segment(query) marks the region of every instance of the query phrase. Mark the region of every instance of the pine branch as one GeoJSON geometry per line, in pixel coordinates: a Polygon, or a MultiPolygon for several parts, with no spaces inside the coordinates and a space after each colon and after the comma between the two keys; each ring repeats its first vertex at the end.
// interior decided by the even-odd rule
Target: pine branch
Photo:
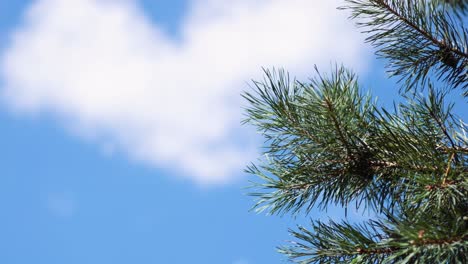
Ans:
{"type": "Polygon", "coordinates": [[[355,75],[342,67],[336,67],[330,76],[322,76],[316,68],[317,76],[306,83],[292,82],[284,71],[266,71],[264,82],[254,82],[254,92],[242,95],[250,104],[245,122],[253,124],[266,139],[263,159],[247,168],[247,172],[260,177],[261,181],[253,185],[257,202],[254,209],[272,214],[297,213],[303,209],[308,214],[314,207],[323,210],[332,204],[347,208],[352,202],[356,208],[363,206],[379,214],[378,219],[361,224],[312,222],[312,232],[303,227],[290,233],[297,239],[291,245],[278,249],[295,263],[452,263],[467,264],[468,237],[468,127],[464,121],[453,114],[453,104],[446,104],[447,92],[457,87],[465,91],[464,96],[468,96],[468,32],[464,26],[467,0],[347,0],[353,18],[364,18],[358,22],[370,35],[367,39],[377,50],[378,55],[389,60],[389,72],[405,81],[406,101],[395,105],[392,111],[379,107],[369,94],[362,95],[355,75]],[[436,89],[432,84],[432,74],[445,87],[436,89]],[[423,94],[417,94],[416,87],[426,89],[423,94]]]}
{"type": "Polygon", "coordinates": [[[434,45],[438,46],[440,50],[449,51],[447,52],[452,52],[464,58],[468,58],[468,53],[461,50],[456,47],[449,45],[443,40],[439,40],[424,28],[412,21],[397,10],[394,6],[390,5],[388,1],[382,0],[375,0],[375,2],[380,4],[392,14],[404,23],[409,27],[415,31],[419,33],[434,44],[434,45]]]}
{"type": "MultiPolygon", "coordinates": [[[[457,156],[466,158],[463,145],[450,137],[449,127],[454,127],[449,118],[451,108],[444,105],[444,94],[430,93],[428,100],[424,97],[408,98],[408,102],[399,106],[393,114],[385,110],[378,111],[375,103],[370,103],[369,96],[360,96],[354,76],[342,68],[337,68],[331,77],[319,75],[308,84],[290,82],[284,71],[278,74],[267,72],[264,83],[255,82],[256,94],[244,94],[253,106],[247,110],[249,117],[247,121],[257,125],[262,134],[268,139],[269,144],[264,150],[268,158],[260,167],[252,166],[246,171],[267,180],[266,184],[262,183],[254,184],[253,188],[260,190],[254,194],[258,199],[256,207],[257,211],[267,210],[271,213],[298,212],[304,207],[307,213],[316,205],[325,209],[330,203],[347,207],[351,201],[379,211],[384,208],[389,209],[406,199],[417,195],[416,201],[421,202],[428,197],[428,186],[436,186],[445,180],[451,182],[458,181],[456,174],[466,173],[466,167],[461,162],[446,174],[447,160],[452,153],[457,152],[457,156]],[[393,203],[387,203],[388,199],[393,199],[393,203]],[[440,175],[439,179],[433,176],[440,175]]],[[[449,201],[454,195],[448,195],[443,201],[449,201]]],[[[453,204],[449,203],[448,208],[453,208],[453,204]]],[[[437,206],[445,206],[441,202],[437,206]]]]}
{"type": "Polygon", "coordinates": [[[466,15],[466,13],[468,10],[468,1],[466,0],[431,0],[436,4],[441,6],[444,8],[445,8],[449,7],[453,13],[454,12],[460,15],[466,15]]]}
{"type": "Polygon", "coordinates": [[[400,77],[400,81],[405,80],[405,87],[407,91],[415,86],[424,87],[431,71],[436,75],[438,80],[442,80],[453,87],[460,87],[468,94],[468,32],[463,25],[463,19],[452,15],[444,8],[438,8],[433,2],[423,3],[423,1],[403,0],[347,0],[348,4],[344,9],[351,9],[353,18],[363,18],[357,22],[358,26],[366,28],[365,33],[371,34],[367,39],[377,50],[378,56],[389,60],[388,68],[391,75],[400,77]]]}
{"type": "MultiPolygon", "coordinates": [[[[258,207],[262,209],[268,208],[268,204],[272,205],[271,211],[280,212],[286,209],[299,208],[307,203],[307,208],[311,208],[317,202],[325,206],[330,202],[346,205],[350,201],[360,196],[371,184],[373,178],[371,153],[361,135],[365,131],[372,113],[373,106],[367,98],[358,94],[356,81],[353,74],[339,67],[330,78],[320,76],[306,85],[299,83],[289,84],[280,73],[279,80],[273,79],[274,74],[266,73],[267,79],[263,84],[256,83],[256,95],[246,93],[245,97],[253,104],[247,111],[249,115],[248,122],[258,125],[260,131],[266,136],[270,143],[266,152],[269,158],[268,163],[260,168],[274,177],[262,176],[268,179],[268,186],[262,186],[275,191],[273,195],[257,193],[260,198],[258,207]],[[303,194],[297,194],[297,186],[314,186],[306,189],[303,194]],[[319,200],[321,193],[325,193],[329,196],[319,200]],[[343,160],[344,162],[329,162],[332,160],[343,160]],[[319,126],[327,130],[316,130],[319,126]]],[[[256,166],[248,171],[254,174],[261,174],[256,166]]]]}
{"type": "Polygon", "coordinates": [[[325,223],[318,221],[312,222],[312,231],[300,226],[297,231],[290,230],[290,233],[299,241],[291,242],[290,246],[279,247],[279,251],[287,256],[292,262],[305,264],[310,263],[414,263],[417,259],[419,263],[465,263],[466,259],[465,253],[468,248],[468,233],[463,219],[444,223],[444,230],[448,227],[449,232],[434,231],[428,223],[436,226],[442,224],[436,220],[417,219],[405,217],[401,218],[392,218],[388,221],[371,221],[358,225],[346,222],[338,223],[331,221],[325,223]]]}

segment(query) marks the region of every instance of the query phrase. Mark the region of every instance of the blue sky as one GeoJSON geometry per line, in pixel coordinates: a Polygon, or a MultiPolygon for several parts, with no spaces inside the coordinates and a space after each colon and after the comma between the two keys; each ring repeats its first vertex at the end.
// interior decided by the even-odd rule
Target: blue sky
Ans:
{"type": "MultiPolygon", "coordinates": [[[[167,263],[240,264],[283,263],[284,259],[274,251],[289,238],[286,229],[307,220],[296,218],[258,215],[248,211],[253,204],[252,198],[245,195],[249,177],[242,172],[244,165],[257,157],[261,141],[250,128],[238,126],[242,116],[240,94],[249,80],[260,76],[262,66],[284,67],[300,78],[307,77],[315,63],[325,69],[334,61],[343,61],[362,75],[362,80],[388,103],[396,91],[382,82],[385,78],[381,65],[373,60],[362,38],[334,7],[339,0],[320,5],[308,0],[220,1],[206,0],[147,0],[134,1],[52,0],[20,1],[0,0],[0,131],[0,161],[2,172],[0,178],[0,264],[82,264],[167,263]]],[[[329,215],[338,219],[342,212],[331,209],[329,215]]],[[[311,217],[325,217],[323,213],[313,212],[311,217]]]]}

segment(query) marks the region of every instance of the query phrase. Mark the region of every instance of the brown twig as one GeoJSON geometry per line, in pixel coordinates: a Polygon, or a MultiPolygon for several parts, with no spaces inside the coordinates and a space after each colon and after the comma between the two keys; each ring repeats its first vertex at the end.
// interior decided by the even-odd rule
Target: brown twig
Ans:
{"type": "Polygon", "coordinates": [[[447,178],[449,174],[451,169],[452,161],[453,160],[455,156],[455,152],[453,152],[450,156],[449,160],[448,161],[447,167],[442,181],[442,185],[445,186],[446,184],[447,178]]]}

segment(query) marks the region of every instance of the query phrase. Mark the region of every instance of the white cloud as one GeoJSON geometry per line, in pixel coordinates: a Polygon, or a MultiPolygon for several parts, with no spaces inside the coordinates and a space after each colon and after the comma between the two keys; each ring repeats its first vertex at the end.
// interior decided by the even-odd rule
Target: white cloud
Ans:
{"type": "Polygon", "coordinates": [[[38,0],[31,6],[21,26],[16,29],[11,44],[3,53],[1,64],[1,77],[5,85],[1,90],[3,98],[13,110],[22,113],[51,113],[60,117],[80,135],[90,138],[95,142],[123,151],[130,157],[157,167],[176,168],[180,173],[200,183],[221,183],[232,179],[255,154],[254,147],[245,129],[238,129],[241,113],[239,93],[246,88],[246,81],[260,76],[262,66],[284,67],[299,76],[306,76],[315,64],[328,66],[330,62],[338,61],[359,69],[365,67],[362,40],[344,13],[334,9],[339,1],[284,0],[193,0],[188,13],[181,23],[181,40],[171,39],[139,9],[138,2],[127,0],[38,0]]]}

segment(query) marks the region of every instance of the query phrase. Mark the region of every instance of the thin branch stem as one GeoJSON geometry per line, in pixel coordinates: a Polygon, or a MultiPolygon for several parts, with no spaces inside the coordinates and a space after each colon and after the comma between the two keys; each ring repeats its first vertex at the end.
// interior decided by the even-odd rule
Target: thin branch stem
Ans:
{"type": "Polygon", "coordinates": [[[447,185],[446,184],[447,179],[448,175],[450,172],[450,171],[452,164],[452,160],[453,160],[455,156],[455,152],[453,152],[450,156],[444,176],[442,183],[443,186],[447,185]]]}
{"type": "Polygon", "coordinates": [[[347,151],[348,155],[351,153],[351,149],[349,145],[349,143],[346,139],[342,130],[335,114],[333,104],[326,98],[324,99],[326,106],[330,112],[331,117],[334,125],[342,142],[344,144],[347,151]]]}

